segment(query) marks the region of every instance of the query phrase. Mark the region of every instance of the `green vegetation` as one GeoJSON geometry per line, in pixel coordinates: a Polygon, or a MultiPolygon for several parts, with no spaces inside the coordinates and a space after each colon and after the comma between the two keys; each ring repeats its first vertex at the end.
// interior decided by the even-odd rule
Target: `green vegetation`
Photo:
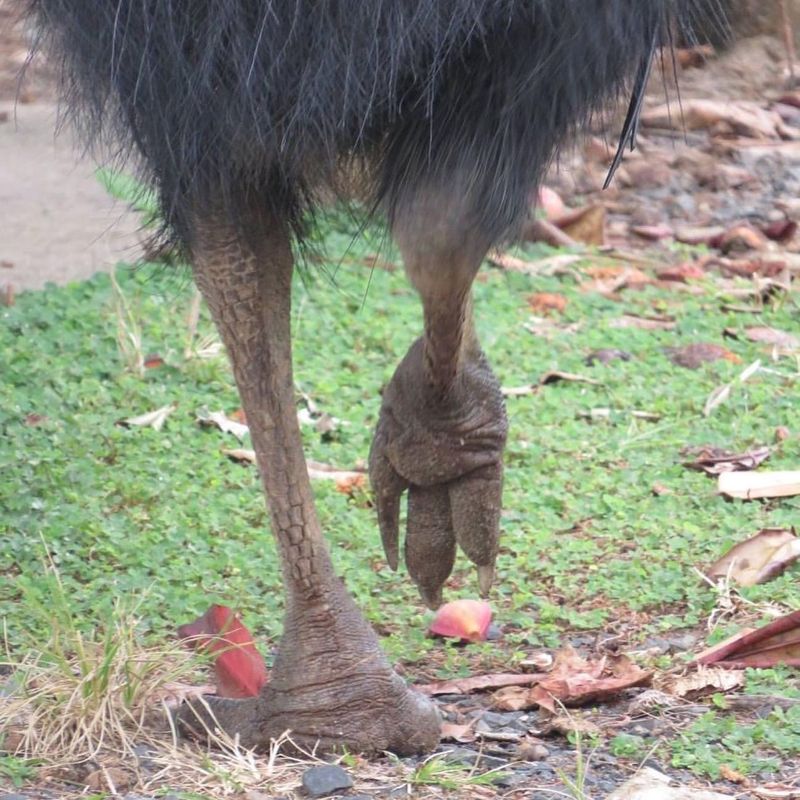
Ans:
{"type": "MultiPolygon", "coordinates": [[[[708,444],[739,451],[774,442],[778,425],[793,432],[770,456],[769,468],[797,468],[800,453],[797,361],[786,357],[772,364],[763,344],[723,337],[723,329],[762,325],[796,330],[797,307],[787,299],[748,315],[727,310],[712,281],[698,294],[651,286],[612,299],[579,287],[580,263],[573,274],[547,277],[488,270],[474,288],[480,338],[504,387],[531,385],[550,369],[582,374],[600,383],[558,382],[507,400],[510,420],[502,548],[492,602],[506,641],[460,649],[425,638],[427,615],[406,576],[386,570],[367,489],[342,493],[331,481],[314,482],[318,507],[338,571],[383,637],[387,653],[432,677],[452,677],[500,660],[509,668],[533,646],[556,647],[573,631],[612,628],[638,639],[705,624],[718,596],[694,571],[763,527],[796,525],[800,501],[730,503],[716,494],[714,479],[681,467],[683,447],[708,444]],[[705,341],[723,344],[739,357],[688,370],[671,364],[663,348],[705,341]],[[568,300],[545,337],[527,330],[531,292],[558,292],[568,300]],[[707,418],[702,408],[713,389],[736,378],[756,358],[770,368],[741,385],[707,418]],[[673,315],[675,330],[642,330],[612,326],[624,313],[673,315]],[[625,349],[633,358],[586,366],[585,357],[598,348],[625,349]],[[659,415],[652,421],[635,417],[633,410],[659,415]]],[[[110,618],[117,598],[138,598],[144,638],[161,639],[216,601],[239,607],[262,642],[279,636],[283,605],[278,566],[255,468],[230,461],[220,451],[239,445],[231,435],[196,424],[199,409],[234,411],[240,406],[224,354],[186,355],[192,288],[187,271],[147,264],[135,271],[120,265],[116,275],[129,312],[123,317],[109,276],[20,296],[13,307],[0,309],[0,613],[13,651],[43,624],[30,607],[30,597],[46,605],[49,576],[42,565],[49,552],[75,617],[91,628],[110,618]],[[139,326],[142,356],[157,355],[142,376],[128,370],[117,339],[123,319],[139,326]],[[171,404],[176,406],[160,431],[117,422],[171,404]]],[[[308,458],[346,468],[365,462],[379,407],[379,391],[420,329],[420,309],[401,270],[371,269],[372,255],[400,264],[378,232],[354,239],[353,226],[335,220],[324,233],[326,263],[310,263],[297,275],[294,316],[296,387],[342,424],[325,434],[303,425],[308,458]]],[[[730,726],[725,711],[711,711],[675,740],[672,762],[713,777],[717,751],[697,749],[697,741],[722,742],[735,768],[751,770],[762,747],[779,757],[800,744],[796,708],[747,726],[730,726]]],[[[747,601],[799,608],[796,568],[768,584],[740,591],[747,601]]],[[[751,674],[752,692],[799,694],[790,670],[751,674]]],[[[446,594],[449,599],[477,594],[475,574],[462,557],[446,594]]],[[[213,326],[203,309],[194,342],[214,340],[213,326]]],[[[618,756],[637,755],[635,737],[615,738],[618,756]]],[[[549,254],[531,247],[525,258],[549,254]]]]}

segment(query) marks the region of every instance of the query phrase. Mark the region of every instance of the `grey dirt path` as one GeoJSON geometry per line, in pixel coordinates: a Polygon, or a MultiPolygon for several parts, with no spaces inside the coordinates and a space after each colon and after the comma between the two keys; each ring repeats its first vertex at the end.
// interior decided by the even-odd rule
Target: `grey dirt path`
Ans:
{"type": "Polygon", "coordinates": [[[56,107],[50,103],[17,104],[0,101],[0,120],[7,114],[5,121],[0,121],[0,292],[10,284],[14,291],[41,288],[47,282],[63,283],[86,278],[99,271],[109,270],[117,260],[135,261],[141,250],[135,216],[109,197],[95,179],[91,160],[83,157],[68,129],[55,137],[56,107]]]}

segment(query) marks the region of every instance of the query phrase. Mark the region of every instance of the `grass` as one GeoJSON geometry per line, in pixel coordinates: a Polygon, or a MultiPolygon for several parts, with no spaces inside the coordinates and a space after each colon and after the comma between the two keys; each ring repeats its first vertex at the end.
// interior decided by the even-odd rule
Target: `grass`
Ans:
{"type": "MultiPolygon", "coordinates": [[[[498,582],[491,599],[506,642],[460,649],[425,638],[427,615],[405,575],[386,570],[368,492],[346,494],[324,481],[313,485],[320,515],[337,569],[382,637],[388,654],[420,678],[452,677],[503,663],[507,669],[532,649],[600,630],[634,641],[705,624],[719,597],[694,571],[758,529],[796,525],[800,499],[747,503],[726,501],[715,492],[715,481],[681,466],[683,447],[708,444],[739,450],[774,441],[779,425],[793,433],[774,450],[768,467],[790,469],[800,464],[798,362],[787,357],[772,363],[762,344],[723,338],[723,329],[760,325],[796,330],[796,302],[791,295],[750,315],[726,310],[713,282],[697,295],[656,286],[610,298],[580,288],[572,277],[531,276],[488,270],[475,286],[478,332],[503,386],[533,384],[544,371],[559,370],[591,376],[600,384],[561,382],[507,401],[510,423],[498,582]],[[741,362],[720,361],[693,372],[671,364],[663,348],[703,341],[724,343],[741,362]],[[569,302],[548,339],[526,331],[531,292],[560,292],[569,302]],[[672,331],[621,329],[610,324],[625,313],[671,313],[678,323],[672,331]],[[733,389],[730,398],[706,418],[702,410],[713,389],[736,378],[756,358],[770,368],[733,389]],[[592,350],[612,347],[631,352],[633,359],[588,367],[583,361],[592,350]],[[638,420],[631,411],[656,413],[657,421],[638,420]],[[610,417],[591,415],[596,408],[611,408],[610,417]]],[[[233,411],[240,406],[226,360],[213,345],[215,337],[206,309],[201,310],[195,337],[205,358],[187,345],[187,319],[195,296],[186,272],[148,264],[135,271],[119,265],[116,290],[109,276],[19,296],[14,307],[0,309],[0,576],[0,609],[9,649],[19,652],[32,636],[48,640],[47,622],[34,614],[31,597],[46,604],[50,577],[41,564],[46,551],[58,570],[73,620],[87,631],[112,617],[116,597],[138,597],[139,639],[158,643],[215,601],[238,607],[261,641],[274,642],[279,634],[283,607],[277,562],[255,469],[229,461],[220,450],[238,445],[232,437],[195,423],[198,409],[233,411]],[[178,406],[160,430],[120,427],[118,421],[171,404],[178,406]]],[[[365,461],[379,406],[379,391],[420,329],[420,306],[401,272],[367,268],[382,239],[372,231],[356,241],[345,223],[333,222],[324,234],[328,262],[310,266],[295,278],[295,383],[321,410],[346,423],[325,434],[303,426],[308,457],[346,468],[365,461]]],[[[796,569],[765,585],[740,591],[753,608],[800,608],[796,569]]],[[[726,740],[722,710],[685,732],[689,742],[726,740]]],[[[766,694],[797,691],[796,673],[778,670],[753,679],[766,694]]],[[[446,597],[475,596],[474,573],[461,557],[446,597]]],[[[672,753],[677,761],[702,775],[714,774],[706,763],[688,758],[689,746],[672,753]]],[[[750,738],[779,757],[783,744],[752,729],[750,738]]],[[[785,731],[797,725],[788,713],[768,724],[785,731]]],[[[742,621],[734,617],[718,638],[742,621]]],[[[533,247],[521,256],[547,255],[533,247]]]]}

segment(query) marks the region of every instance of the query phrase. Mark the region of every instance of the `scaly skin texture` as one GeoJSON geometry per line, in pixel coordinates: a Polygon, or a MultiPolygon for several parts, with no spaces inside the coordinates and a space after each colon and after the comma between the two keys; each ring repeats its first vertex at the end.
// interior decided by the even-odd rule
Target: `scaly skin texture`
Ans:
{"type": "Polygon", "coordinates": [[[498,546],[503,477],[502,456],[507,436],[507,420],[500,386],[479,346],[472,322],[471,285],[489,246],[476,227],[467,223],[466,211],[452,193],[430,190],[423,192],[398,213],[393,229],[409,275],[422,300],[425,326],[423,336],[412,345],[386,389],[370,456],[370,476],[375,495],[382,540],[390,567],[396,570],[399,558],[399,511],[401,494],[408,490],[407,528],[404,548],[406,565],[425,603],[435,609],[442,601],[442,587],[453,568],[457,543],[478,568],[479,591],[485,595],[491,587],[498,546]]]}
{"type": "MultiPolygon", "coordinates": [[[[255,212],[246,224],[247,241],[233,230],[210,219],[199,220],[192,251],[196,281],[207,302],[228,351],[250,429],[280,556],[287,599],[284,633],[270,679],[257,698],[242,700],[207,698],[217,726],[238,738],[245,747],[268,747],[271,740],[290,730],[292,740],[299,746],[374,752],[389,750],[405,755],[431,750],[439,741],[440,719],[433,703],[408,689],[382,655],[376,637],[334,573],[313,504],[294,403],[290,343],[290,299],[293,262],[288,231],[280,222],[255,212]]],[[[202,736],[201,720],[210,723],[207,710],[200,704],[183,706],[178,719],[183,726],[202,736]]]]}

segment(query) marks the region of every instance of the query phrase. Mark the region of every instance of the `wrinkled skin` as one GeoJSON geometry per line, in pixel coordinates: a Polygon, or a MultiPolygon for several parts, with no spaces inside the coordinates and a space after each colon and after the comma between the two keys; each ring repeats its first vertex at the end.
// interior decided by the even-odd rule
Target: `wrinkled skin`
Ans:
{"type": "Polygon", "coordinates": [[[385,390],[380,416],[370,455],[370,478],[375,492],[381,534],[389,566],[397,570],[399,556],[398,535],[401,492],[408,491],[408,519],[404,550],[406,566],[428,607],[435,608],[442,602],[442,587],[453,569],[457,543],[478,569],[480,589],[485,596],[491,587],[497,550],[502,489],[502,453],[506,438],[507,424],[501,389],[482,352],[462,367],[457,383],[445,398],[436,397],[425,378],[424,342],[421,338],[414,343],[385,390]]]}
{"type": "MultiPolygon", "coordinates": [[[[247,747],[264,747],[287,731],[298,747],[412,754],[429,751],[439,742],[440,716],[431,701],[409,690],[385,660],[374,634],[334,573],[314,507],[295,410],[290,337],[292,254],[289,232],[280,221],[257,207],[247,221],[247,239],[212,215],[198,219],[192,253],[195,276],[228,351],[256,453],[280,556],[287,599],[284,633],[269,681],[255,699],[210,698],[182,707],[177,718],[184,729],[201,737],[206,728],[220,727],[247,747]]],[[[441,215],[442,199],[433,194],[418,197],[395,222],[393,231],[425,310],[425,332],[411,347],[386,390],[370,459],[370,471],[376,494],[380,527],[390,565],[397,568],[399,500],[403,490],[410,492],[405,562],[426,603],[439,604],[443,585],[452,570],[457,543],[477,566],[481,591],[491,587],[496,553],[502,484],[502,457],[507,425],[501,390],[478,344],[472,327],[470,286],[489,243],[461,235],[458,212],[441,215]]]]}

